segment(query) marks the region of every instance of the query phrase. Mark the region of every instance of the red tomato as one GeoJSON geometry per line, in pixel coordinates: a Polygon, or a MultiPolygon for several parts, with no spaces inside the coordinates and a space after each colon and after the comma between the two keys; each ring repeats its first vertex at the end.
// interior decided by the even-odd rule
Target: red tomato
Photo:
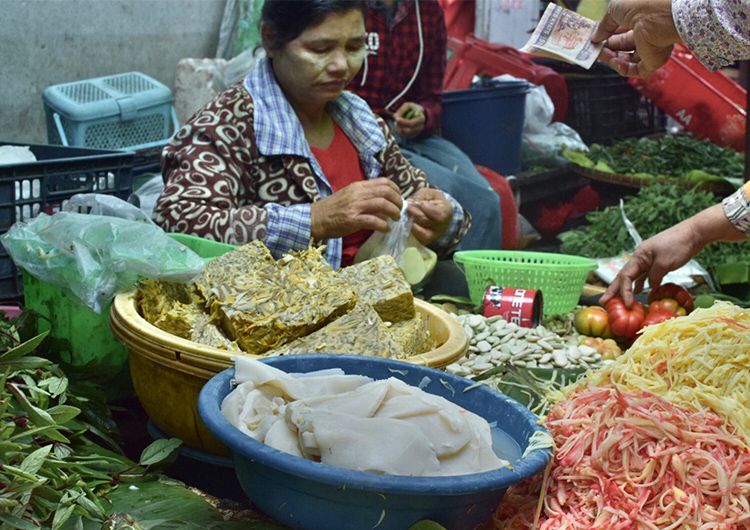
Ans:
{"type": "Polygon", "coordinates": [[[676,313],[668,310],[661,309],[663,310],[650,310],[644,319],[641,327],[658,324],[675,317],[680,316],[676,313]]]}
{"type": "Polygon", "coordinates": [[[656,300],[649,304],[648,309],[648,313],[659,311],[668,311],[673,313],[677,313],[680,307],[681,307],[677,301],[671,298],[664,298],[662,299],[656,300]]]}
{"type": "Polygon", "coordinates": [[[628,310],[620,296],[609,300],[606,305],[606,310],[612,331],[615,335],[626,338],[633,338],[641,327],[646,313],[645,308],[641,302],[634,302],[632,308],[628,310]]]}
{"type": "Polygon", "coordinates": [[[671,283],[666,283],[661,285],[656,289],[651,292],[648,298],[649,303],[666,298],[670,298],[674,300],[689,313],[694,309],[694,300],[687,289],[677,284],[671,283]]]}
{"type": "Polygon", "coordinates": [[[586,337],[578,344],[588,346],[596,350],[601,355],[603,359],[614,359],[621,355],[622,351],[619,345],[612,339],[605,339],[597,337],[586,337]]]}
{"type": "Polygon", "coordinates": [[[575,315],[574,322],[575,330],[584,335],[595,337],[604,337],[608,338],[613,336],[609,323],[608,315],[604,308],[597,306],[590,306],[582,309],[575,315]]]}

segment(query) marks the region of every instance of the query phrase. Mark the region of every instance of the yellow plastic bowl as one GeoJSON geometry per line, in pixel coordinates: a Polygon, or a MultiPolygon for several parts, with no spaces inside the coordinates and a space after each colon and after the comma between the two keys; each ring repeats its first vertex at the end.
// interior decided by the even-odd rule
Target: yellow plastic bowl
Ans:
{"type": "MultiPolygon", "coordinates": [[[[129,362],[135,393],[148,415],[158,428],[168,436],[179,438],[188,446],[197,450],[224,456],[229,454],[228,449],[209,433],[200,420],[197,409],[197,397],[205,383],[216,374],[233,365],[231,358],[237,353],[206,346],[170,334],[150,324],[136,310],[135,291],[118,294],[110,310],[110,325],[115,337],[125,345],[129,352],[129,362]]],[[[465,331],[450,315],[426,302],[415,299],[415,308],[425,317],[431,336],[437,344],[436,348],[423,354],[406,358],[407,362],[441,369],[466,354],[469,342],[465,331]]],[[[260,358],[256,355],[244,354],[252,358],[260,358]]]]}

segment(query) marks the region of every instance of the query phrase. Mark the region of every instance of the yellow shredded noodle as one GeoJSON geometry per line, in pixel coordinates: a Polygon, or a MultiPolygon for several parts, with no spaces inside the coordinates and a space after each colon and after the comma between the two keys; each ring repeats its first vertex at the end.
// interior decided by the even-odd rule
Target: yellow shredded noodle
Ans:
{"type": "Polygon", "coordinates": [[[579,382],[564,389],[551,399],[556,401],[574,389],[588,382],[598,386],[611,382],[628,392],[647,391],[665,398],[679,406],[688,406],[699,411],[711,409],[735,428],[746,444],[750,444],[750,311],[728,302],[716,302],[711,308],[695,310],[689,315],[647,327],[626,353],[602,369],[590,372],[579,382]]]}

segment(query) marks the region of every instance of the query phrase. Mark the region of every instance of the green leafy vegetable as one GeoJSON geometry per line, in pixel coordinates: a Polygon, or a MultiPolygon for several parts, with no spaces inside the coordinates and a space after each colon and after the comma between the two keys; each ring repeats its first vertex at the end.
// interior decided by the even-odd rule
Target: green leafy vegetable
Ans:
{"type": "Polygon", "coordinates": [[[592,144],[588,153],[566,151],[562,154],[570,161],[585,167],[590,167],[619,174],[644,174],[649,176],[684,177],[688,174],[691,181],[699,180],[720,181],[726,178],[742,178],[744,174],[744,156],[732,149],[718,146],[707,140],[700,140],[688,134],[666,135],[654,138],[631,138],[623,140],[611,146],[592,144]]]}
{"type": "MultiPolygon", "coordinates": [[[[640,189],[637,195],[631,196],[624,201],[624,211],[644,240],[684,220],[717,203],[719,199],[711,193],[695,189],[685,190],[681,185],[657,183],[640,189]]],[[[625,251],[632,251],[635,245],[625,226],[618,206],[611,206],[604,209],[587,214],[586,218],[589,224],[583,229],[563,233],[558,236],[564,253],[593,258],[602,258],[616,256],[625,251]]],[[[715,275],[716,266],[726,263],[739,262],[750,263],[750,246],[743,242],[727,243],[722,242],[709,244],[696,256],[696,260],[707,270],[715,275]]]]}

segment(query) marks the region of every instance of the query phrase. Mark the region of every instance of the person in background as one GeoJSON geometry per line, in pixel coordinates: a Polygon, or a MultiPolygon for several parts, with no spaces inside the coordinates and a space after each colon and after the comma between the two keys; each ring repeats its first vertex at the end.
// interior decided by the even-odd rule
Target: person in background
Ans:
{"type": "Polygon", "coordinates": [[[326,246],[325,256],[333,269],[352,263],[357,249],[374,230],[387,231],[388,219],[398,220],[404,198],[409,198],[408,210],[414,217],[413,235],[441,255],[453,250],[470,227],[470,217],[454,199],[428,184],[425,175],[403,156],[387,124],[372,112],[362,98],[343,90],[362,66],[365,52],[365,0],[266,0],[261,13],[262,42],[267,55],[243,80],[216,97],[179,130],[163,151],[162,172],[167,183],[155,207],[154,220],[167,231],[184,233],[238,245],[261,239],[277,259],[286,251],[307,249],[311,241],[326,246]]]}
{"type": "Polygon", "coordinates": [[[471,213],[474,227],[463,240],[459,249],[502,249],[502,223],[500,199],[466,154],[455,145],[439,135],[442,120],[443,82],[446,64],[446,28],[442,9],[437,0],[367,0],[368,10],[366,47],[367,51],[364,67],[348,87],[368,102],[374,112],[391,121],[399,145],[411,163],[425,172],[429,182],[446,191],[471,213]]]}
{"type": "MultiPolygon", "coordinates": [[[[750,0],[611,0],[608,11],[591,39],[595,42],[607,41],[599,59],[616,69],[621,75],[644,77],[664,65],[669,58],[674,44],[683,42],[708,69],[713,71],[737,60],[750,59],[750,0]]],[[[600,300],[603,305],[618,294],[629,308],[633,304],[633,293],[640,293],[647,278],[652,288],[656,288],[667,273],[682,266],[709,243],[719,241],[740,241],[750,237],[750,181],[721,203],[713,206],[641,243],[600,300]]]]}

